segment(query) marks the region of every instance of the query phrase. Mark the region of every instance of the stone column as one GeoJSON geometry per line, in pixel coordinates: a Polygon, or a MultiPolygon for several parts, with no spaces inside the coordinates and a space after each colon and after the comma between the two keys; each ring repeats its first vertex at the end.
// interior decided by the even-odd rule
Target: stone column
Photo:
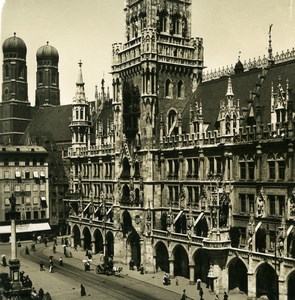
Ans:
{"type": "Polygon", "coordinates": [[[249,259],[248,276],[248,295],[247,299],[250,300],[256,300],[256,283],[255,276],[253,272],[253,260],[252,255],[249,255],[249,259]]]}
{"type": "Polygon", "coordinates": [[[189,285],[194,285],[195,283],[194,273],[195,269],[195,265],[193,264],[189,264],[189,272],[190,276],[189,285]]]}
{"type": "Polygon", "coordinates": [[[174,259],[169,259],[169,270],[170,278],[174,279],[172,278],[176,277],[174,275],[174,259]]]}
{"type": "Polygon", "coordinates": [[[83,250],[85,250],[84,247],[84,237],[82,238],[81,236],[80,241],[81,245],[80,245],[83,250]]]}

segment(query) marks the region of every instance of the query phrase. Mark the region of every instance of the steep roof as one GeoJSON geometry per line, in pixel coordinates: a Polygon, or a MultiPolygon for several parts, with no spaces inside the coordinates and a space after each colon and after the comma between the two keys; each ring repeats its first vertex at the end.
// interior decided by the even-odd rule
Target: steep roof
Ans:
{"type": "MultiPolygon", "coordinates": [[[[193,107],[195,101],[202,102],[203,108],[204,122],[209,124],[208,130],[214,130],[219,111],[220,100],[225,99],[227,88],[228,76],[224,76],[220,78],[208,81],[202,82],[192,96],[189,102],[193,107]]],[[[285,90],[287,78],[289,81],[289,87],[295,91],[295,60],[285,62],[273,65],[266,74],[258,93],[260,96],[260,103],[263,107],[262,121],[266,124],[270,123],[271,88],[272,81],[273,82],[275,90],[278,84],[278,78],[280,77],[285,90]]],[[[238,73],[231,76],[233,92],[235,99],[240,99],[240,109],[247,108],[249,107],[248,101],[250,98],[250,91],[256,91],[256,86],[260,81],[259,77],[262,73],[262,68],[254,68],[247,71],[238,73]]],[[[189,117],[189,105],[187,105],[183,115],[184,125],[183,129],[187,132],[188,131],[189,117]]]]}
{"type": "Polygon", "coordinates": [[[53,107],[47,106],[49,107],[44,106],[39,108],[32,121],[30,125],[27,129],[24,135],[24,139],[30,139],[34,143],[38,143],[38,139],[45,137],[48,139],[53,139],[57,143],[64,143],[71,142],[71,132],[69,126],[70,121],[72,114],[72,106],[70,103],[69,105],[57,106],[53,107]]]}

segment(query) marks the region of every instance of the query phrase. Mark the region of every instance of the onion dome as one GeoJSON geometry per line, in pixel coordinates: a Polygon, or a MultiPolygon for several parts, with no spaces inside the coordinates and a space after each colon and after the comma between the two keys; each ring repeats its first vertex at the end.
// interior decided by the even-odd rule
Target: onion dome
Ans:
{"type": "Polygon", "coordinates": [[[43,46],[42,46],[37,50],[36,57],[38,61],[41,60],[50,60],[58,62],[59,58],[59,56],[58,52],[55,47],[54,47],[48,44],[50,43],[48,41],[47,44],[43,46]]]}
{"type": "Polygon", "coordinates": [[[18,37],[16,37],[16,33],[14,33],[14,36],[6,39],[3,44],[2,48],[4,56],[5,57],[7,57],[7,54],[10,53],[15,53],[19,54],[15,57],[21,58],[25,58],[26,57],[27,49],[25,42],[20,38],[18,37]]]}

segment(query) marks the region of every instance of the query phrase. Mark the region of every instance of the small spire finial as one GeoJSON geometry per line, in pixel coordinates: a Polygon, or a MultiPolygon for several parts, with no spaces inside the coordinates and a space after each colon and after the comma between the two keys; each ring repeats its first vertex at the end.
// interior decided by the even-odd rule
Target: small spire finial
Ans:
{"type": "Polygon", "coordinates": [[[81,69],[82,65],[81,58],[78,63],[78,64],[81,69]]]}
{"type": "Polygon", "coordinates": [[[269,44],[268,51],[269,55],[268,59],[271,61],[273,60],[272,49],[272,45],[271,30],[273,25],[272,23],[269,27],[269,34],[268,32],[269,36],[269,44]]]}
{"type": "Polygon", "coordinates": [[[14,37],[16,37],[16,32],[14,32],[14,37]]]}
{"type": "Polygon", "coordinates": [[[238,56],[238,61],[240,61],[240,57],[241,51],[239,51],[238,56]]]}
{"type": "Polygon", "coordinates": [[[49,41],[45,42],[48,44],[46,45],[49,45],[49,41]]]}

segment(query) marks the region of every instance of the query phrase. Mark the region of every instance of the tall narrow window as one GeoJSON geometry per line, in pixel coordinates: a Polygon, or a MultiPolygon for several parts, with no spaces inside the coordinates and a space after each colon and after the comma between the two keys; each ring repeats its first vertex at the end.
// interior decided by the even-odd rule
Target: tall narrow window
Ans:
{"type": "Polygon", "coordinates": [[[269,155],[268,158],[268,171],[269,179],[273,180],[276,179],[275,168],[275,161],[273,155],[269,155]]]}
{"type": "Polygon", "coordinates": [[[183,98],[183,82],[181,80],[178,82],[178,86],[177,93],[178,98],[183,98]]]}
{"type": "Polygon", "coordinates": [[[283,155],[279,155],[277,158],[278,172],[278,179],[280,180],[284,180],[285,178],[285,170],[286,166],[285,165],[285,161],[283,155]]]}
{"type": "Polygon", "coordinates": [[[170,79],[167,79],[165,83],[165,95],[166,97],[170,97],[172,96],[171,93],[171,84],[172,84],[170,79]]]}
{"type": "Polygon", "coordinates": [[[9,69],[8,65],[5,65],[5,77],[9,77],[9,69]]]}
{"type": "Polygon", "coordinates": [[[246,179],[246,163],[244,159],[244,157],[240,157],[239,161],[240,175],[240,179],[246,179]]]}
{"type": "Polygon", "coordinates": [[[38,79],[38,84],[43,84],[43,74],[40,70],[38,78],[39,80],[38,79]]]}

